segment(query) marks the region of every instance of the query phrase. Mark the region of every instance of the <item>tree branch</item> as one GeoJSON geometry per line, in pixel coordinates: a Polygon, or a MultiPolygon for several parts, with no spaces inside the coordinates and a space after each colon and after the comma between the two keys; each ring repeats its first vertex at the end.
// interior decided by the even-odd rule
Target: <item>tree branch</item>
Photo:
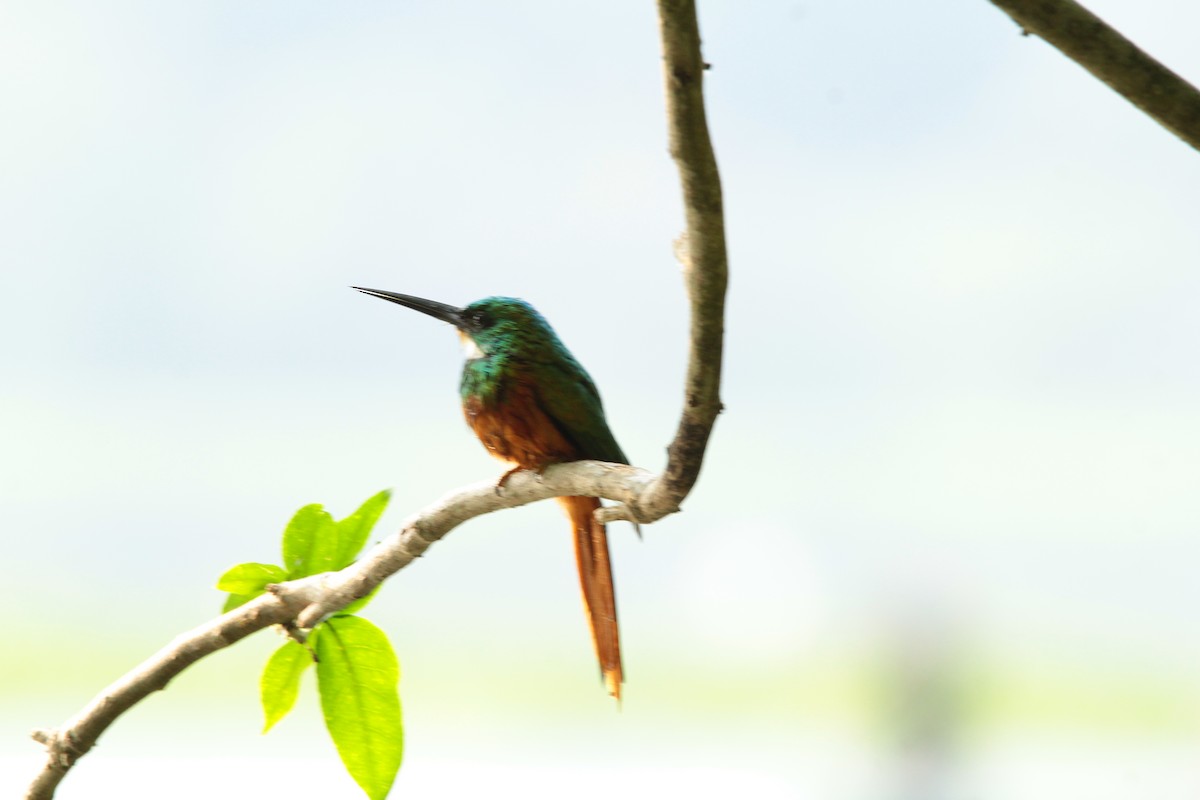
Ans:
{"type": "Polygon", "coordinates": [[[993,4],[1003,10],[1026,32],[1040,36],[1194,148],[1200,150],[1200,91],[1143,51],[1099,18],[1073,0],[990,0],[993,4]]]}
{"type": "MultiPolygon", "coordinates": [[[[708,130],[703,93],[703,72],[710,66],[702,60],[695,0],[658,0],[669,133],[669,149],[680,173],[687,226],[676,252],[682,264],[691,313],[688,362],[683,410],[676,434],[668,450],[668,466],[647,492],[646,503],[655,508],[677,508],[697,480],[712,427],[722,407],[719,395],[723,341],[724,304],[727,282],[727,260],[720,178],[708,130]]],[[[648,522],[645,508],[633,507],[634,518],[648,522]]]]}
{"type": "Polygon", "coordinates": [[[702,85],[703,64],[694,1],[659,0],[671,152],[678,166],[683,187],[687,227],[679,248],[691,310],[689,359],[682,416],[662,476],[632,467],[589,461],[549,466],[542,475],[518,471],[499,492],[491,482],[466,487],[451,493],[407,520],[399,531],[371,550],[363,559],[340,571],[275,585],[266,594],[179,637],[97,695],[83,710],[56,729],[34,731],[34,738],[48,747],[48,760],[27,791],[25,800],[48,800],[74,763],[94,746],[99,736],[124,712],[202,658],[274,623],[307,630],[363,595],[423,554],[428,547],[468,518],[557,496],[599,496],[620,504],[596,512],[602,520],[627,519],[650,523],[677,510],[697,479],[712,426],[720,410],[719,389],[727,269],[720,183],[705,119],[702,85]]]}
{"type": "Polygon", "coordinates": [[[179,636],[141,664],[99,693],[87,706],[57,729],[34,731],[33,738],[47,746],[48,760],[25,794],[26,800],[48,800],[74,763],[94,746],[99,736],[123,713],[153,692],[163,689],[178,674],[204,657],[271,625],[295,623],[306,630],[370,591],[425,552],[434,543],[463,522],[480,515],[557,496],[587,495],[635,504],[653,479],[652,473],[633,467],[590,461],[549,466],[541,476],[527,471],[515,473],[499,493],[491,481],[460,488],[409,518],[400,529],[371,550],[366,557],[340,571],[274,585],[269,592],[224,615],[179,636]]]}

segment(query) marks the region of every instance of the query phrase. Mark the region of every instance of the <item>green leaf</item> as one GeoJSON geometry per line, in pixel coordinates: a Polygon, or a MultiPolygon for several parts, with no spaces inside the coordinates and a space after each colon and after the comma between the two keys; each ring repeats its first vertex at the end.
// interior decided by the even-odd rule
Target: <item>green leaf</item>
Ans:
{"type": "Polygon", "coordinates": [[[337,616],[324,623],[316,647],[318,655],[317,673],[321,704],[327,727],[343,762],[351,776],[372,800],[383,800],[390,790],[401,762],[403,751],[403,732],[398,691],[399,665],[386,635],[371,622],[356,616],[337,616]]]}
{"type": "Polygon", "coordinates": [[[220,577],[216,585],[217,589],[235,594],[244,594],[255,595],[259,593],[269,584],[282,582],[288,578],[286,572],[279,566],[254,562],[247,562],[231,568],[220,577]]]}
{"type": "Polygon", "coordinates": [[[282,545],[284,564],[290,580],[327,571],[333,568],[334,558],[338,548],[338,532],[333,520],[320,504],[312,504],[303,507],[296,512],[284,532],[282,545]]]}
{"type": "Polygon", "coordinates": [[[390,490],[383,490],[367,500],[351,515],[337,522],[339,538],[338,548],[334,561],[333,569],[340,569],[353,562],[365,543],[371,531],[386,507],[391,495],[390,490]]]}
{"type": "Polygon", "coordinates": [[[227,597],[222,609],[222,613],[226,613],[248,602],[264,592],[260,591],[252,594],[231,594],[227,597]]]}
{"type": "MultiPolygon", "coordinates": [[[[260,696],[265,718],[264,735],[292,709],[297,698],[302,674],[313,662],[312,653],[305,647],[293,641],[289,641],[276,650],[266,664],[260,679],[260,696]]],[[[311,647],[313,638],[311,634],[308,641],[311,647]]]]}

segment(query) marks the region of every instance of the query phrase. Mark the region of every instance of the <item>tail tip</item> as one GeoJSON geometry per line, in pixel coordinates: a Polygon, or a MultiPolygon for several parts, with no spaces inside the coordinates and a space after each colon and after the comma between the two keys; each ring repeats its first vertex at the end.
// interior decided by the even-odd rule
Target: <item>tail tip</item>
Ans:
{"type": "Polygon", "coordinates": [[[604,673],[604,680],[607,692],[612,697],[617,701],[618,707],[621,707],[622,693],[622,679],[619,673],[613,671],[604,673]]]}

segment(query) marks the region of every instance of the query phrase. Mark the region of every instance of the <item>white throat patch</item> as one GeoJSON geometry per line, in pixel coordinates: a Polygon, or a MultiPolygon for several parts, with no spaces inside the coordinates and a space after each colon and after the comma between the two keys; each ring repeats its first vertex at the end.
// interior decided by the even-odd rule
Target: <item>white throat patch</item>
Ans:
{"type": "Polygon", "coordinates": [[[459,333],[465,356],[468,361],[483,358],[485,354],[478,346],[472,337],[460,331],[459,333]]]}

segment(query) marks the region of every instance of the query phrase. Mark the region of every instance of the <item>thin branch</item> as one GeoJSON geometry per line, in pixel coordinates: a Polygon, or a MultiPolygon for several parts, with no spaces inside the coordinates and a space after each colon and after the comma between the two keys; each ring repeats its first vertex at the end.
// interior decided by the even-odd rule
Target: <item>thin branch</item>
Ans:
{"type": "Polygon", "coordinates": [[[494,482],[478,483],[452,492],[407,520],[400,530],[376,546],[363,559],[342,570],[275,585],[269,593],[175,638],[172,642],[98,694],[85,708],[58,728],[33,731],[33,738],[47,747],[48,760],[27,791],[25,800],[49,800],[74,763],[94,746],[99,736],[122,714],[150,694],[166,687],[175,676],[201,659],[271,625],[293,621],[306,630],[365,594],[391,575],[406,566],[456,526],[476,516],[553,497],[579,495],[604,497],[622,503],[634,503],[653,479],[652,473],[628,466],[586,461],[550,466],[541,477],[532,472],[516,472],[499,493],[494,482]]]}
{"type": "Polygon", "coordinates": [[[1200,91],[1146,53],[1088,10],[1072,0],[990,0],[1008,14],[1025,32],[1035,34],[1054,46],[1194,148],[1200,150],[1200,91]]]}
{"type": "MultiPolygon", "coordinates": [[[[695,0],[658,0],[670,149],[681,178],[687,228],[677,249],[683,268],[691,313],[688,362],[683,411],[676,435],[668,450],[668,462],[663,474],[650,488],[644,501],[652,508],[677,508],[697,480],[710,433],[722,406],[719,395],[724,327],[724,304],[727,282],[727,259],[720,178],[708,130],[703,93],[703,75],[708,66],[702,58],[695,0]]],[[[636,507],[632,510],[639,521],[648,509],[636,507]]]]}
{"type": "MultiPolygon", "coordinates": [[[[554,497],[567,496],[599,496],[625,504],[637,503],[655,477],[652,473],[635,467],[592,461],[584,461],[548,466],[541,476],[527,470],[514,473],[499,492],[492,481],[456,489],[403,523],[401,530],[375,548],[364,558],[349,568],[322,576],[322,593],[295,618],[301,628],[310,628],[349,603],[367,594],[385,579],[423,554],[428,547],[454,528],[473,517],[554,497]]],[[[656,520],[670,512],[657,513],[656,520]]]]}
{"type": "Polygon", "coordinates": [[[265,595],[233,611],[179,636],[161,650],[98,694],[87,706],[57,729],[40,729],[33,732],[33,738],[47,747],[48,760],[25,794],[26,800],[48,800],[74,763],[91,749],[100,734],[122,714],[149,694],[162,689],[184,669],[204,657],[272,624],[283,623],[292,618],[306,605],[305,599],[311,587],[311,579],[284,584],[288,590],[278,595],[265,595]]]}

